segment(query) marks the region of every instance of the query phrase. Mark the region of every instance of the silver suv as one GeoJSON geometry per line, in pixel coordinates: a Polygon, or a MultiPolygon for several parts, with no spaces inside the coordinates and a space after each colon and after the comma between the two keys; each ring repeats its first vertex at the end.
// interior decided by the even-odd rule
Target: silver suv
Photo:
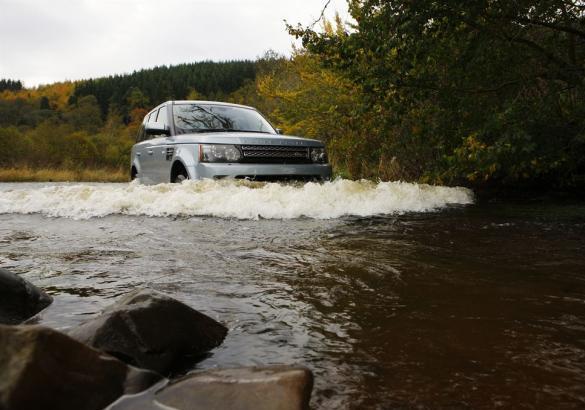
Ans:
{"type": "Polygon", "coordinates": [[[331,176],[331,167],[328,162],[324,145],[321,141],[281,135],[255,108],[226,103],[202,101],[168,101],[158,106],[146,115],[138,133],[137,140],[131,151],[131,178],[146,184],[180,182],[186,179],[221,178],[233,178],[261,180],[328,180],[331,176]]]}

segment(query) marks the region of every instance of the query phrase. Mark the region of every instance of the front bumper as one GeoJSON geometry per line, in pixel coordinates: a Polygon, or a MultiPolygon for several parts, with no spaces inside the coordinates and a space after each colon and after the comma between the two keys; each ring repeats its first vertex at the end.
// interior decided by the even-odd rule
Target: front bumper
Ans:
{"type": "Polygon", "coordinates": [[[193,179],[200,179],[209,178],[213,179],[226,178],[245,178],[265,180],[300,179],[313,179],[326,180],[331,178],[332,170],[330,164],[250,164],[228,163],[198,163],[189,170],[193,179]]]}

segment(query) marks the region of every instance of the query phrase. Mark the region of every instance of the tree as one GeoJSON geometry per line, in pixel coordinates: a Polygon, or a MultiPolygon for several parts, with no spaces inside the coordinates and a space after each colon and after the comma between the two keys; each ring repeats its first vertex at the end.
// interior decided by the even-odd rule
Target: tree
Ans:
{"type": "Polygon", "coordinates": [[[73,133],[67,134],[62,137],[60,142],[62,153],[62,164],[70,165],[69,167],[95,166],[97,161],[97,149],[90,137],[85,131],[79,131],[73,133]]]}
{"type": "Polygon", "coordinates": [[[0,92],[5,90],[16,91],[21,90],[23,87],[22,82],[18,80],[18,81],[7,79],[0,79],[0,92]]]}
{"type": "Polygon", "coordinates": [[[0,149],[0,166],[7,167],[17,165],[18,162],[23,160],[30,148],[30,141],[20,133],[16,127],[10,127],[6,128],[0,128],[0,147],[10,147],[10,149],[0,149]]]}
{"type": "Polygon", "coordinates": [[[379,133],[376,129],[376,124],[371,114],[361,111],[362,103],[359,87],[331,70],[323,69],[319,58],[306,52],[297,50],[290,60],[279,61],[276,71],[268,70],[258,77],[256,84],[258,94],[262,100],[261,104],[273,122],[283,129],[287,134],[319,139],[327,144],[330,159],[338,173],[352,177],[377,177],[376,171],[364,166],[364,162],[372,159],[378,152],[376,138],[379,133]]]}
{"type": "Polygon", "coordinates": [[[396,155],[404,176],[428,181],[477,184],[489,182],[518,183],[522,181],[571,184],[573,176],[584,171],[585,127],[583,108],[585,69],[585,8],[581,1],[557,0],[478,0],[462,2],[375,0],[349,0],[349,7],[356,24],[348,30],[318,33],[309,28],[289,27],[291,33],[301,38],[308,51],[320,56],[326,66],[333,68],[360,87],[370,110],[378,112],[385,144],[380,154],[396,155]]]}
{"type": "Polygon", "coordinates": [[[126,99],[128,105],[131,110],[138,108],[145,109],[149,107],[150,103],[149,99],[144,94],[138,87],[132,87],[128,92],[128,96],[126,99]]]}
{"type": "Polygon", "coordinates": [[[88,95],[78,99],[76,103],[65,115],[66,121],[76,129],[86,131],[89,133],[96,133],[103,124],[100,107],[99,106],[96,97],[92,95],[88,95]]]}
{"type": "Polygon", "coordinates": [[[48,97],[44,96],[40,98],[39,107],[41,110],[49,110],[51,109],[48,97]]]}

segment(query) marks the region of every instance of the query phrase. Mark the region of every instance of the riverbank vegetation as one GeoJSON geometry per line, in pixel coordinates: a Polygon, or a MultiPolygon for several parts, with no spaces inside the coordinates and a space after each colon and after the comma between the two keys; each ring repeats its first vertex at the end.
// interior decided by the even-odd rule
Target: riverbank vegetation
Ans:
{"type": "Polygon", "coordinates": [[[208,62],[144,70],[126,75],[26,89],[17,81],[0,81],[0,145],[11,148],[0,150],[0,167],[26,166],[71,169],[78,167],[117,169],[126,165],[137,126],[148,108],[168,99],[206,99],[223,100],[255,106],[287,133],[325,140],[336,174],[350,178],[393,179],[484,188],[577,189],[585,184],[585,6],[579,1],[560,0],[478,1],[447,5],[428,0],[407,3],[390,0],[348,1],[354,23],[324,22],[317,31],[311,27],[289,26],[289,32],[301,39],[304,45],[288,58],[269,53],[256,61],[214,63],[208,62]]]}
{"type": "Polygon", "coordinates": [[[129,182],[130,178],[125,168],[98,168],[94,169],[78,168],[31,168],[27,166],[21,166],[12,168],[0,168],[0,182],[129,182]]]}

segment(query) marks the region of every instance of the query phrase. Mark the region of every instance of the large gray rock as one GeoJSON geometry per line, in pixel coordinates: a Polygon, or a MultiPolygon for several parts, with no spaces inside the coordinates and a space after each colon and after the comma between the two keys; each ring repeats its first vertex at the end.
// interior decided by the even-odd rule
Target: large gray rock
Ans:
{"type": "Polygon", "coordinates": [[[304,367],[277,366],[244,368],[206,371],[192,374],[174,382],[159,390],[153,389],[140,395],[132,397],[123,397],[109,407],[108,410],[158,410],[162,409],[189,410],[297,410],[308,409],[313,383],[312,373],[304,367]]]}
{"type": "Polygon", "coordinates": [[[52,298],[36,287],[16,274],[0,268],[0,324],[18,324],[33,316],[51,304],[52,298]]]}
{"type": "Polygon", "coordinates": [[[108,308],[99,316],[84,323],[69,331],[69,335],[79,341],[110,354],[132,365],[156,371],[162,374],[168,374],[179,367],[184,367],[186,362],[193,362],[204,353],[221,344],[227,332],[225,327],[211,318],[172,298],[151,290],[137,290],[125,296],[115,304],[108,308]]]}
{"type": "Polygon", "coordinates": [[[159,374],[130,367],[110,356],[90,348],[56,331],[39,326],[0,326],[0,410],[42,409],[81,410],[98,410],[108,405],[122,395],[138,393],[162,379],[159,374]]]}

